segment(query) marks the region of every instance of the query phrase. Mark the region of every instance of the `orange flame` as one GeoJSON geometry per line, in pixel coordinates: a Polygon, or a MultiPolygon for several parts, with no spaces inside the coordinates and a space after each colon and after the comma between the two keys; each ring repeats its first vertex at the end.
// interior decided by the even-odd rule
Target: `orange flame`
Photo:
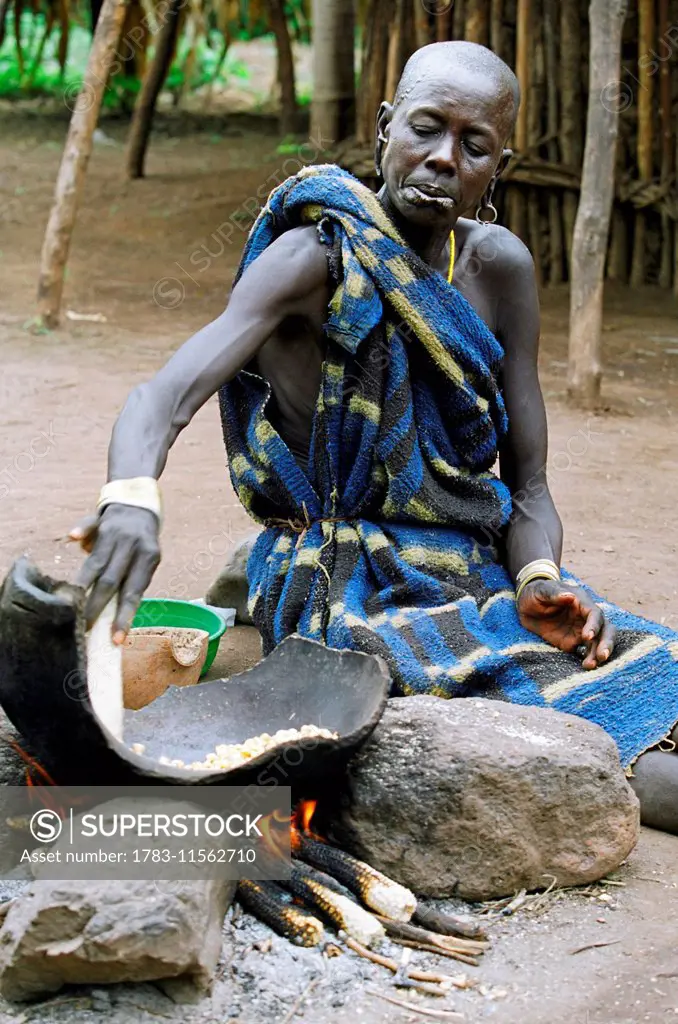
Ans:
{"type": "Polygon", "coordinates": [[[294,813],[291,825],[291,841],[293,851],[297,852],[301,845],[301,836],[305,835],[319,841],[324,841],[321,836],[315,833],[311,828],[311,823],[317,807],[317,800],[301,800],[297,806],[294,813]]]}
{"type": "MultiPolygon", "coordinates": [[[[60,785],[40,763],[26,751],[15,740],[0,733],[0,741],[9,745],[26,764],[25,773],[26,786],[38,790],[46,790],[50,787],[59,787],[60,785]]],[[[69,801],[75,806],[84,802],[86,798],[69,797],[69,801]]],[[[42,799],[48,801],[53,799],[47,791],[42,799]]],[[[46,801],[45,806],[51,806],[46,801]]],[[[68,813],[64,809],[62,814],[68,813]]]]}
{"type": "Polygon", "coordinates": [[[42,785],[53,786],[57,785],[48,772],[41,766],[39,762],[26,752],[14,739],[2,736],[2,740],[12,747],[17,754],[23,759],[27,766],[25,770],[26,774],[26,784],[29,786],[38,786],[42,785]],[[35,772],[39,780],[41,776],[44,781],[34,782],[31,772],[35,772]]]}
{"type": "Polygon", "coordinates": [[[262,832],[264,843],[268,849],[278,856],[285,853],[281,846],[281,830],[275,825],[289,824],[291,848],[293,853],[299,851],[301,835],[307,835],[322,841],[320,836],[318,836],[311,831],[310,825],[317,806],[317,800],[301,800],[290,818],[283,816],[277,810],[265,816],[259,824],[259,828],[262,832]]]}
{"type": "Polygon", "coordinates": [[[55,787],[59,785],[41,764],[27,752],[12,738],[0,734],[0,739],[9,745],[25,763],[25,778],[26,786],[36,793],[35,795],[42,805],[48,809],[55,811],[63,820],[67,815],[67,811],[49,792],[50,787],[55,787]]]}
{"type": "Polygon", "coordinates": [[[317,800],[302,800],[297,811],[297,817],[300,822],[302,831],[306,833],[310,833],[310,825],[317,807],[317,800]]]}

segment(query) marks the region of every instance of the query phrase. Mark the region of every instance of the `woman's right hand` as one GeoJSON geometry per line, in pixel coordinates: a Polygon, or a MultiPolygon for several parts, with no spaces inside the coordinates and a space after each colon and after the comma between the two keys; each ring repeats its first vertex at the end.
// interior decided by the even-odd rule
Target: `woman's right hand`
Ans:
{"type": "Polygon", "coordinates": [[[118,593],[118,603],[113,628],[113,641],[118,644],[123,643],[143,595],[160,561],[159,524],[157,516],[149,510],[134,506],[112,503],[101,514],[83,519],[68,535],[89,553],[76,582],[87,590],[91,587],[86,608],[87,627],[90,628],[109,601],[118,593]]]}

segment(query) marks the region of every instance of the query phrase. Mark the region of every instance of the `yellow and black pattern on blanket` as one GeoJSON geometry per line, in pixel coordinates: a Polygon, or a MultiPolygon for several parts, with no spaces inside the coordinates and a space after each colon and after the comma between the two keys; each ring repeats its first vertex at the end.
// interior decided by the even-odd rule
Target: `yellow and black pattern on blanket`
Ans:
{"type": "Polygon", "coordinates": [[[244,269],[286,229],[312,222],[328,249],[335,287],[325,328],[327,347],[313,420],[308,468],[303,469],[267,416],[271,386],[256,373],[241,373],[220,391],[220,406],[232,482],[246,510],[265,527],[249,559],[250,607],[267,652],[292,632],[338,647],[382,655],[391,669],[394,693],[489,697],[569,711],[598,723],[616,738],[624,763],[665,736],[678,717],[678,635],[613,607],[608,613],[620,632],[615,655],[604,668],[585,673],[578,656],[559,651],[522,627],[516,614],[514,584],[497,554],[511,513],[511,494],[491,470],[508,424],[498,383],[502,354],[499,343],[459,291],[406,247],[373,193],[338,168],[309,168],[274,191],[252,230],[240,269],[244,269]]]}

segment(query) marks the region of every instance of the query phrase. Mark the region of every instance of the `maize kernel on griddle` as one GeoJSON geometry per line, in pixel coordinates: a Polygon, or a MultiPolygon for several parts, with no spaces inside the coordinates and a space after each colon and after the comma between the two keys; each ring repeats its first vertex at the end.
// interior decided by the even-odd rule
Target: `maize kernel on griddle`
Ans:
{"type": "MultiPolygon", "coordinates": [[[[203,771],[227,771],[242,766],[252,759],[283,744],[312,739],[338,739],[338,733],[310,724],[297,729],[281,729],[273,734],[263,733],[258,736],[249,738],[240,744],[219,744],[214,751],[207,753],[204,760],[187,763],[180,759],[173,759],[163,755],[159,759],[159,763],[168,766],[203,771]]],[[[135,753],[144,753],[139,744],[134,744],[135,753]]]]}

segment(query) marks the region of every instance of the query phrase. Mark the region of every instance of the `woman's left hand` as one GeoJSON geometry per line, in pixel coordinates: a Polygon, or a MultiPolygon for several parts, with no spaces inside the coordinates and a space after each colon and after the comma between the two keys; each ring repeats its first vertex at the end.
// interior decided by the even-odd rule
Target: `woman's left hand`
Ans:
{"type": "Polygon", "coordinates": [[[564,582],[540,579],[531,582],[523,589],[518,606],[518,615],[522,625],[562,651],[572,652],[584,644],[588,650],[582,662],[584,669],[594,669],[608,660],[613,650],[616,632],[615,627],[606,619],[602,610],[583,589],[564,582]]]}

